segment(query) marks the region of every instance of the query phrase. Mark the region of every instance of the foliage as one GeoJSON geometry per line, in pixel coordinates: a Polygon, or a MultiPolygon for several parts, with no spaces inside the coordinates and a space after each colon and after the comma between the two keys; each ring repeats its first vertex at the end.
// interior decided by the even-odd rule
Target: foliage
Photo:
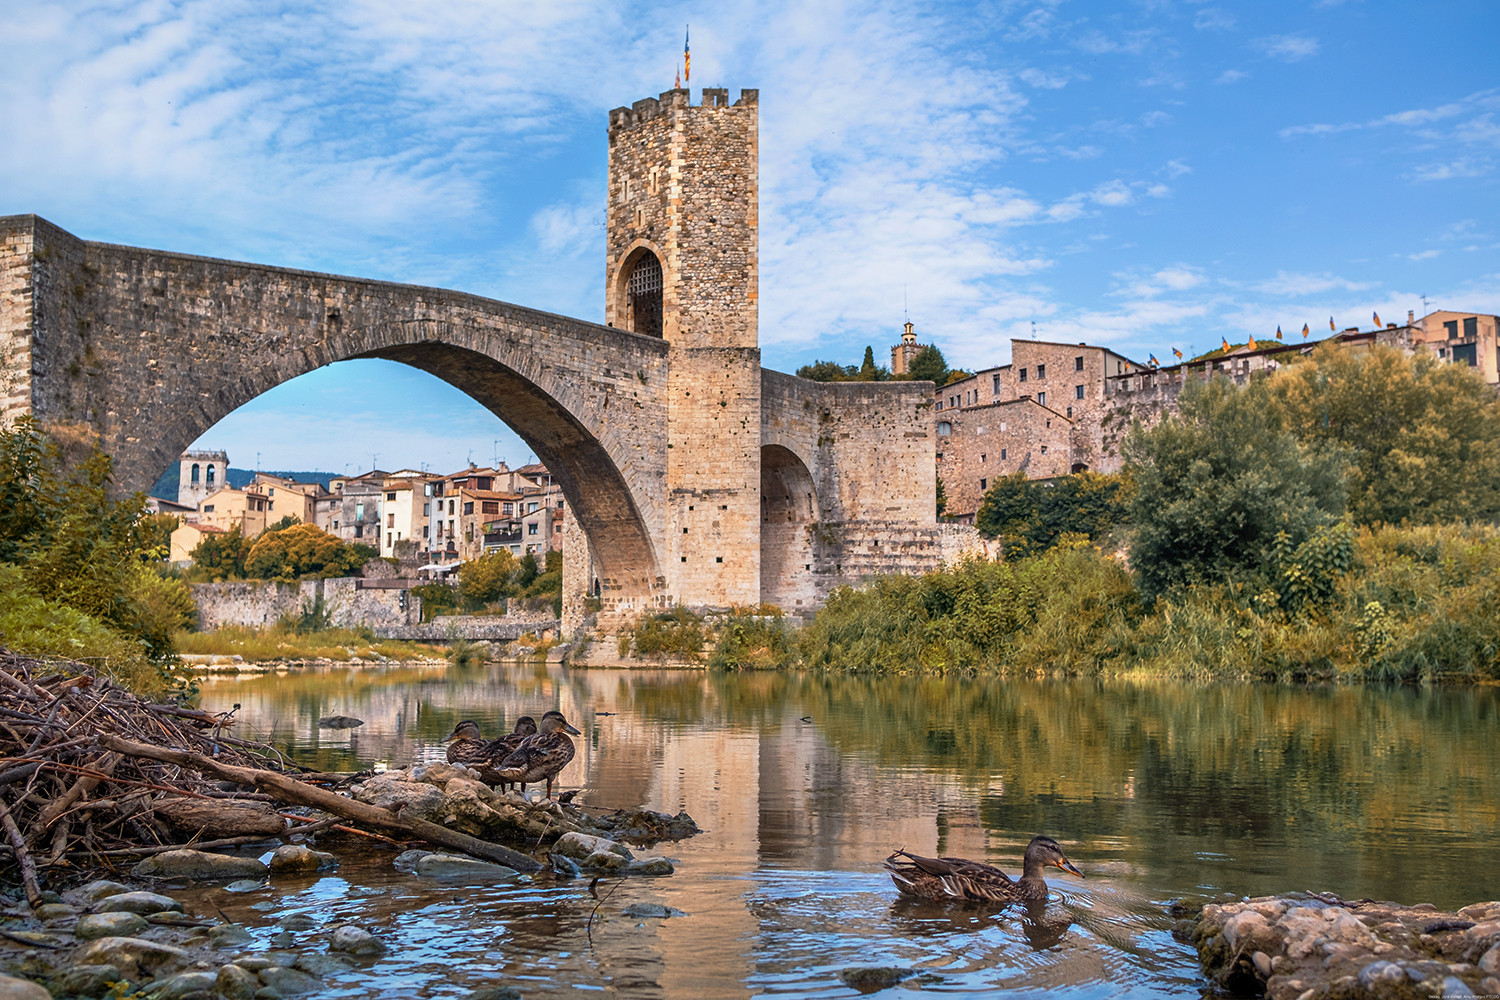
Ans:
{"type": "Polygon", "coordinates": [[[809,365],[802,366],[797,369],[796,375],[802,378],[820,382],[837,382],[851,380],[859,371],[853,366],[845,366],[835,362],[818,360],[809,365]]]}
{"type": "Polygon", "coordinates": [[[449,641],[447,653],[448,662],[454,666],[463,668],[479,666],[488,660],[490,653],[490,644],[484,641],[476,642],[460,637],[452,636],[449,641]]]}
{"type": "Polygon", "coordinates": [[[238,655],[251,662],[279,660],[296,661],[315,659],[346,661],[356,657],[366,661],[383,659],[398,660],[441,659],[445,652],[439,647],[428,644],[390,640],[377,640],[369,629],[331,629],[303,633],[296,631],[293,623],[283,622],[265,629],[236,626],[226,626],[211,632],[179,633],[174,639],[182,654],[238,655]]]}
{"type": "Polygon", "coordinates": [[[632,629],[621,634],[617,645],[620,657],[632,656],[642,659],[674,659],[697,663],[702,657],[702,648],[707,640],[702,616],[681,607],[671,611],[646,618],[632,629]]]}
{"type": "Polygon", "coordinates": [[[287,514],[266,528],[264,533],[272,533],[284,530],[291,527],[302,523],[299,517],[292,514],[287,514]]]}
{"type": "Polygon", "coordinates": [[[190,574],[192,578],[208,582],[243,579],[246,575],[246,564],[251,548],[251,542],[243,536],[239,525],[235,525],[226,532],[215,532],[205,533],[190,554],[193,564],[190,574]]]}
{"type": "Polygon", "coordinates": [[[1239,389],[1223,377],[1207,382],[1190,382],[1181,397],[1179,415],[1169,415],[1151,429],[1135,426],[1126,439],[1125,454],[1137,486],[1131,511],[1136,530],[1130,556],[1141,590],[1152,601],[1169,589],[1197,584],[1261,581],[1270,570],[1275,540],[1281,532],[1292,547],[1300,546],[1318,529],[1335,523],[1344,511],[1344,460],[1342,451],[1304,446],[1281,425],[1261,382],[1239,389]]]}
{"type": "Polygon", "coordinates": [[[1270,395],[1284,415],[1286,426],[1307,445],[1347,448],[1354,458],[1348,481],[1349,508],[1357,523],[1437,523],[1459,520],[1492,520],[1500,515],[1500,401],[1473,368],[1441,362],[1424,352],[1409,357],[1395,348],[1379,347],[1357,353],[1329,344],[1316,350],[1311,361],[1281,372],[1269,382],[1270,395]]]}
{"type": "Polygon", "coordinates": [[[949,381],[949,369],[941,350],[934,345],[926,345],[912,357],[907,366],[907,376],[914,381],[931,381],[940,387],[949,381]]]}
{"type": "Polygon", "coordinates": [[[144,496],[111,497],[112,463],[90,440],[70,468],[62,443],[46,438],[35,421],[25,416],[0,433],[0,563],[14,565],[29,592],[49,604],[70,608],[143,643],[147,656],[163,663],[172,655],[171,631],[197,615],[181,582],[164,578],[151,566],[162,558],[161,521],[146,519],[144,496]]]}
{"type": "Polygon", "coordinates": [[[438,616],[456,613],[460,610],[461,596],[459,589],[455,586],[445,583],[434,582],[411,587],[409,593],[421,599],[422,619],[425,623],[438,616]]]}
{"type": "Polygon", "coordinates": [[[314,525],[298,522],[281,530],[265,533],[255,540],[245,561],[245,574],[252,578],[287,582],[300,579],[350,576],[377,554],[373,547],[355,543],[345,543],[314,525]]]}
{"type": "Polygon", "coordinates": [[[936,514],[940,517],[944,514],[947,504],[947,499],[944,484],[940,476],[936,478],[936,514]]]}
{"type": "Polygon", "coordinates": [[[715,669],[749,670],[773,668],[785,664],[793,651],[789,631],[779,608],[764,607],[735,610],[721,629],[713,650],[708,659],[708,666],[715,669]]]}
{"type": "Polygon", "coordinates": [[[457,589],[467,609],[474,610],[517,594],[519,589],[515,579],[519,572],[518,562],[510,552],[502,549],[467,561],[461,567],[457,589]]]}
{"type": "Polygon", "coordinates": [[[180,519],[175,515],[163,513],[142,515],[137,524],[142,557],[159,561],[168,559],[170,554],[170,536],[180,523],[180,519]]]}
{"type": "Polygon", "coordinates": [[[1127,476],[1084,472],[1044,481],[1028,479],[1024,473],[1019,472],[1000,478],[987,492],[976,516],[975,525],[982,536],[1002,539],[1007,558],[1040,553],[1051,547],[1065,534],[1080,535],[1097,542],[1112,528],[1127,521],[1133,485],[1127,476]]]}

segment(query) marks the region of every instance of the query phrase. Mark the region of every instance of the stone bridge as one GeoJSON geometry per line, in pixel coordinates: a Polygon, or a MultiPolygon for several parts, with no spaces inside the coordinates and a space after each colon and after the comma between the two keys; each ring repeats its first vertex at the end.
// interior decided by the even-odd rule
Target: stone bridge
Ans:
{"type": "MultiPolygon", "coordinates": [[[[812,610],[833,587],[877,572],[930,570],[940,561],[928,383],[820,384],[760,369],[756,332],[755,92],[731,107],[721,91],[705,91],[703,106],[690,106],[683,90],[612,112],[606,326],[452,291],[351,278],[85,241],[35,216],[0,217],[0,420],[30,412],[48,424],[82,424],[98,432],[125,489],[146,489],[193,441],[233,410],[283,382],[338,360],[379,357],[418,367],[461,389],[512,427],[555,476],[577,525],[565,554],[564,621],[570,629],[596,592],[610,621],[679,603],[700,606],[776,604],[793,614],[812,610]],[[716,170],[685,177],[682,146],[716,170]]],[[[405,420],[401,399],[390,399],[390,420],[405,420]]]]}

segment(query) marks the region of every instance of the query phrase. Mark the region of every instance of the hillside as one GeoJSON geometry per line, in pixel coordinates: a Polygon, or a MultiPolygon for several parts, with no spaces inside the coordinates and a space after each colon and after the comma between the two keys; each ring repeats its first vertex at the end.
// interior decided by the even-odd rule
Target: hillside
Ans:
{"type": "MultiPolygon", "coordinates": [[[[178,497],[180,467],[174,464],[159,478],[150,491],[150,495],[165,499],[174,500],[178,497]]],[[[339,474],[317,471],[291,471],[263,470],[268,474],[298,482],[319,483],[326,491],[331,480],[339,474]]],[[[230,467],[227,473],[228,486],[237,488],[245,486],[254,480],[257,471],[230,467]]]]}

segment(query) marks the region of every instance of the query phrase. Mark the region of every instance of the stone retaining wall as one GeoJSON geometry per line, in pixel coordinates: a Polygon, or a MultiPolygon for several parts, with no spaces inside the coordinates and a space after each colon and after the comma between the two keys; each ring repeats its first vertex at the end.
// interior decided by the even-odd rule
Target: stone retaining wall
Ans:
{"type": "Polygon", "coordinates": [[[357,589],[357,578],[348,577],[287,583],[268,581],[243,581],[195,585],[191,588],[199,613],[198,628],[203,631],[213,631],[230,624],[260,628],[273,625],[285,617],[298,615],[313,610],[320,596],[331,626],[341,628],[370,627],[379,634],[383,629],[419,623],[421,618],[421,599],[405,590],[357,589]]]}
{"type": "Polygon", "coordinates": [[[540,619],[532,618],[465,616],[440,616],[427,623],[377,628],[376,632],[381,638],[442,643],[457,638],[474,641],[509,642],[529,633],[541,639],[556,638],[561,621],[555,617],[540,619]]]}

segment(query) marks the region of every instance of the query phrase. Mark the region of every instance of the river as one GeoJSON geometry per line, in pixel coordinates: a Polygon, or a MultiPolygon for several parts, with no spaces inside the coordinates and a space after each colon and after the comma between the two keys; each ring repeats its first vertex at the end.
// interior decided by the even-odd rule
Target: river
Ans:
{"type": "Polygon", "coordinates": [[[443,759],[442,737],[462,718],[478,719],[487,737],[507,730],[517,716],[559,707],[585,734],[560,782],[590,807],[689,811],[706,833],[652,850],[674,860],[676,875],[599,884],[600,904],[583,881],[543,876],[493,886],[441,885],[395,871],[388,850],[346,850],[337,872],[240,895],[214,890],[213,903],[266,938],[286,913],[358,919],[393,946],[392,955],[331,986],[328,996],[461,997],[479,986],[512,985],[527,999],[595,992],[624,997],[857,997],[838,975],[849,967],[899,966],[917,974],[881,996],[1201,997],[1193,950],[1170,937],[1169,901],[1304,889],[1449,908],[1500,897],[1500,693],[1495,689],[1433,691],[917,677],[871,679],[776,673],[722,674],[676,670],[578,670],[534,664],[493,663],[476,668],[395,664],[202,679],[202,707],[219,712],[238,702],[239,735],[270,740],[310,767],[341,770],[443,759]],[[984,859],[1013,870],[1033,833],[1056,837],[1086,879],[1049,869],[1053,900],[1042,915],[914,904],[900,899],[880,863],[892,849],[984,859]],[[657,902],[686,912],[668,919],[624,917],[624,906],[657,902]],[[317,718],[351,714],[367,724],[349,731],[318,730],[317,718]]]}

